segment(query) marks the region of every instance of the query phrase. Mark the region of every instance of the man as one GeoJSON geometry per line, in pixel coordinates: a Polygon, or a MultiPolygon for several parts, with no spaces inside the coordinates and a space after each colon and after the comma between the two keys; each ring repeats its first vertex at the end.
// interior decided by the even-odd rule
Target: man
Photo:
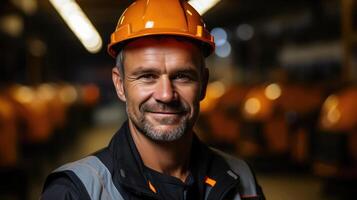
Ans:
{"type": "Polygon", "coordinates": [[[205,28],[200,16],[186,1],[178,0],[137,0],[126,10],[119,20],[118,26],[113,34],[108,48],[111,55],[117,58],[117,66],[112,69],[112,77],[119,99],[125,102],[128,119],[112,140],[108,147],[94,154],[83,159],[63,166],[53,172],[48,178],[41,199],[170,199],[197,200],[204,199],[213,200],[264,199],[262,192],[249,168],[245,162],[208,147],[199,141],[192,130],[199,112],[199,102],[204,98],[208,79],[208,71],[203,60],[214,50],[213,38],[205,28]]]}

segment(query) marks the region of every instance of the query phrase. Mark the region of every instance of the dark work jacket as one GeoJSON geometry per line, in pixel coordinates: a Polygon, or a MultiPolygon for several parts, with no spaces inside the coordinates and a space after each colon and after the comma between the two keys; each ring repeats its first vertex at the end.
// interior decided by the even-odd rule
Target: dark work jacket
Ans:
{"type": "MultiPolygon", "coordinates": [[[[162,198],[155,189],[155,180],[149,180],[144,171],[144,166],[135,146],[129,130],[127,121],[112,139],[109,146],[95,153],[80,160],[64,165],[53,172],[47,177],[41,198],[45,200],[49,199],[54,200],[74,199],[93,200],[101,199],[130,200],[161,200],[162,198]]],[[[261,189],[248,165],[243,161],[217,150],[209,148],[194,137],[191,154],[190,170],[194,170],[199,183],[200,190],[203,194],[199,195],[201,200],[238,200],[242,199],[259,200],[265,199],[261,189]]]]}

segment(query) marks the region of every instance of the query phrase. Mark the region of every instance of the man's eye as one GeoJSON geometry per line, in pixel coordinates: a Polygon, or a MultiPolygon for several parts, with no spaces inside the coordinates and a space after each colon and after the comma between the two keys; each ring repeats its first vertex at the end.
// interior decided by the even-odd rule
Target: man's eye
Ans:
{"type": "Polygon", "coordinates": [[[188,75],[186,74],[178,74],[173,77],[174,80],[183,81],[189,81],[193,79],[188,75]]]}
{"type": "Polygon", "coordinates": [[[144,74],[140,76],[139,75],[139,79],[148,80],[152,80],[156,79],[156,75],[152,74],[144,74]]]}

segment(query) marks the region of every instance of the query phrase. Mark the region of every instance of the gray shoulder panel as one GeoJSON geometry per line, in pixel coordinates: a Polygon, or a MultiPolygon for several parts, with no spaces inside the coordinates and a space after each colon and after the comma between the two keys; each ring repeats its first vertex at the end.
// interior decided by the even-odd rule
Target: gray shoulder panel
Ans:
{"type": "Polygon", "coordinates": [[[242,160],[228,154],[216,149],[212,148],[211,148],[214,152],[223,157],[234,173],[238,174],[240,178],[241,185],[243,190],[241,192],[241,196],[257,196],[257,190],[256,186],[257,186],[256,182],[251,170],[246,162],[242,160]]]}
{"type": "Polygon", "coordinates": [[[124,200],[124,199],[119,192],[113,183],[111,174],[107,168],[97,157],[93,156],[89,156],[82,159],[62,166],[53,172],[57,172],[69,170],[75,173],[82,182],[86,189],[89,195],[92,200],[124,200]]]}

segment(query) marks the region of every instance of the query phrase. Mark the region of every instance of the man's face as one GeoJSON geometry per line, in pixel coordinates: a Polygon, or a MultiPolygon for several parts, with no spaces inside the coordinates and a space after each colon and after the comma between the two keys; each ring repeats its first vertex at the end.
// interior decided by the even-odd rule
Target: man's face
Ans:
{"type": "Polygon", "coordinates": [[[203,65],[199,50],[192,44],[188,42],[178,41],[172,38],[157,39],[143,38],[130,43],[125,49],[124,70],[124,74],[113,73],[114,82],[120,99],[126,102],[127,110],[129,121],[137,131],[156,141],[173,141],[178,139],[191,130],[197,118],[199,111],[199,103],[204,96],[208,74],[206,68],[203,69],[203,65]]]}

